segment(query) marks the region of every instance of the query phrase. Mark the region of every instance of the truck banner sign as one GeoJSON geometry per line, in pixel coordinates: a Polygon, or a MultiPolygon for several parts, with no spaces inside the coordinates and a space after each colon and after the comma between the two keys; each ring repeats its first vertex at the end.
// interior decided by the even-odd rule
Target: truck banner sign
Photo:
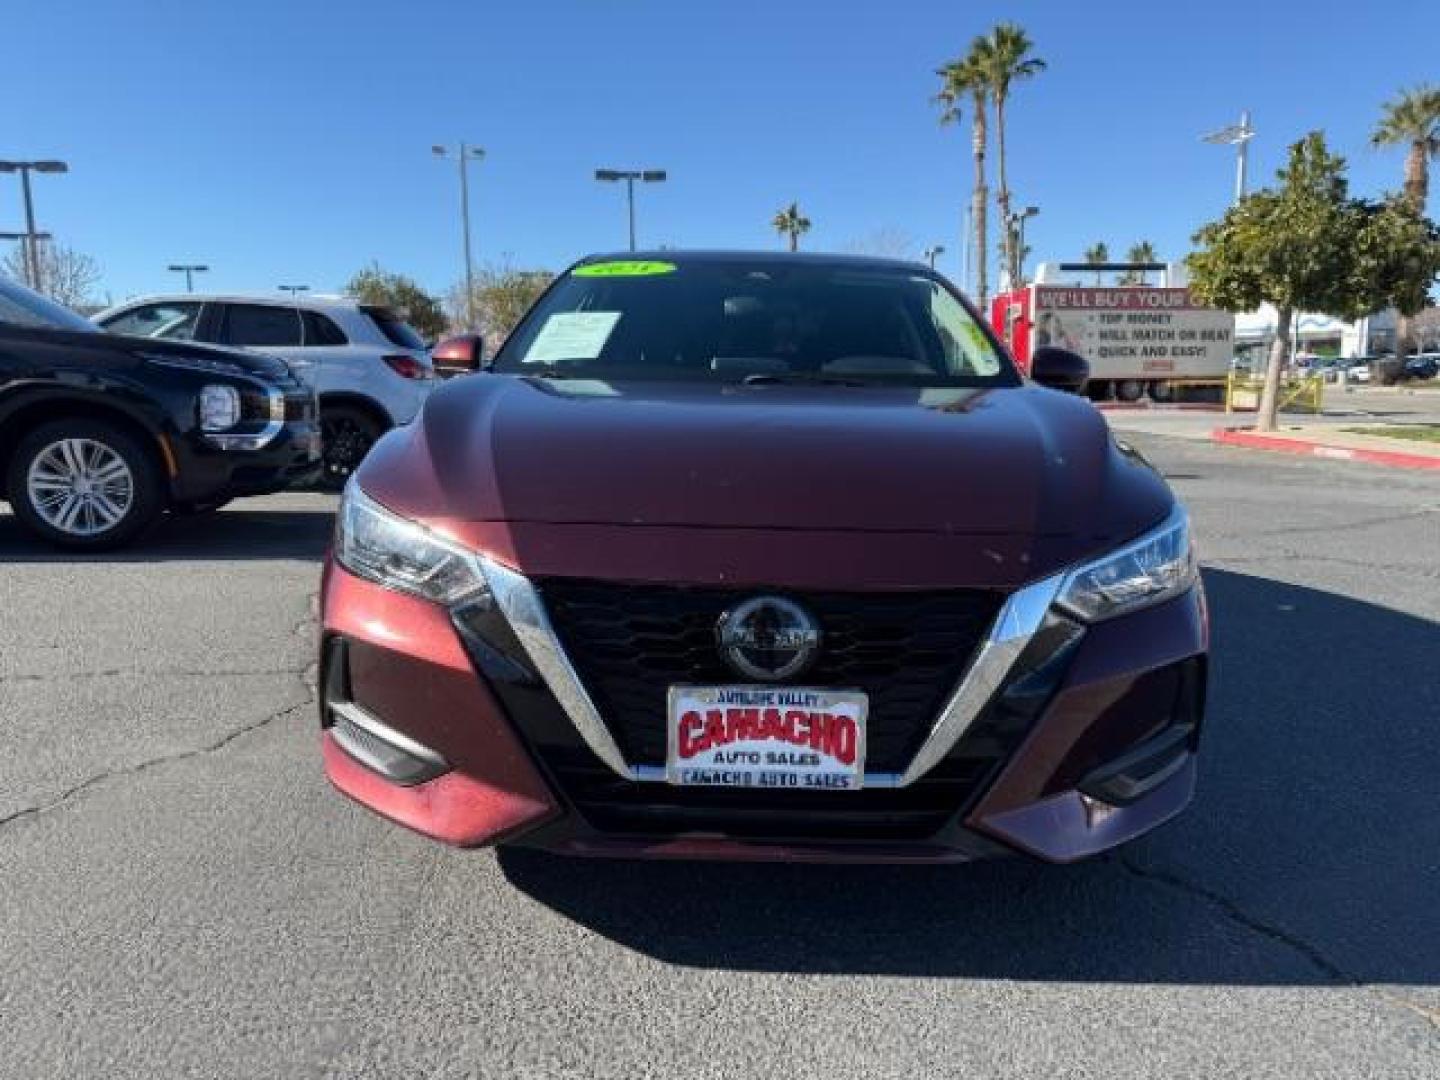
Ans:
{"type": "Polygon", "coordinates": [[[1050,345],[1076,352],[1090,360],[1093,378],[1132,377],[1136,375],[1168,376],[1174,378],[1210,376],[1226,372],[1233,350],[1234,316],[1229,313],[1194,303],[1187,288],[1122,288],[1035,286],[1032,341],[1035,347],[1050,345]]]}

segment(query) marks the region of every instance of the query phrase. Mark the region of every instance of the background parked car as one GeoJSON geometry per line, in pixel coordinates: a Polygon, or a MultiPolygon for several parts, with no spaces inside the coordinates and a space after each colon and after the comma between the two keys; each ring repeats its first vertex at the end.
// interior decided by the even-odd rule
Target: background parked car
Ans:
{"type": "Polygon", "coordinates": [[[213,509],[239,495],[262,494],[312,479],[320,469],[320,438],[315,393],[279,358],[179,341],[143,339],[102,333],[93,323],[13,282],[0,278],[0,497],[9,502],[22,525],[53,544],[91,550],[116,547],[134,538],[163,512],[192,513],[213,509]]]}
{"type": "Polygon", "coordinates": [[[1440,354],[1434,353],[1412,355],[1407,361],[1404,370],[1405,378],[1413,380],[1427,380],[1436,378],[1440,373],[1440,354]]]}
{"type": "Polygon", "coordinates": [[[191,340],[258,349],[282,357],[315,388],[320,400],[325,482],[340,487],[376,440],[388,429],[411,421],[437,380],[425,340],[393,310],[340,297],[306,296],[294,299],[257,296],[179,294],[135,299],[98,314],[95,321],[112,332],[175,340],[191,340]]]}

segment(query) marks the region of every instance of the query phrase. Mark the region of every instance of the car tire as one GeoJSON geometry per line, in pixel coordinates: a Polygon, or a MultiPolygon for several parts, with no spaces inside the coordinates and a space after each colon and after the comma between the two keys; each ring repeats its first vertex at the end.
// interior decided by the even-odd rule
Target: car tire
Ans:
{"type": "Polygon", "coordinates": [[[1175,397],[1175,391],[1173,385],[1167,381],[1159,380],[1149,384],[1149,395],[1152,401],[1163,403],[1168,403],[1173,401],[1175,397]]]}
{"type": "Polygon", "coordinates": [[[1123,402],[1131,403],[1139,401],[1144,394],[1145,384],[1138,380],[1120,380],[1115,383],[1115,395],[1117,399],[1123,402]]]}
{"type": "Polygon", "coordinates": [[[46,423],[22,436],[9,462],[6,481],[12,508],[20,522],[33,533],[55,545],[76,550],[99,551],[120,547],[134,539],[159,517],[165,505],[160,470],[154,458],[133,436],[115,424],[83,417],[46,423]]]}
{"type": "Polygon", "coordinates": [[[323,467],[320,482],[321,487],[331,490],[341,489],[373,445],[383,433],[381,425],[368,413],[361,409],[347,405],[322,406],[320,415],[323,467]]]}

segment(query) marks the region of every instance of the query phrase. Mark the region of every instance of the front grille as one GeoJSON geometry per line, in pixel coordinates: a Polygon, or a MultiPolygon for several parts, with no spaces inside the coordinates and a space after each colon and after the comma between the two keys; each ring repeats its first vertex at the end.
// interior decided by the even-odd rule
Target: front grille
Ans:
{"type": "MultiPolygon", "coordinates": [[[[662,765],[666,756],[665,697],[671,684],[728,684],[745,682],[720,658],[715,637],[716,620],[730,607],[763,591],[550,579],[538,583],[556,631],[570,659],[627,760],[633,764],[662,765]]],[[[822,646],[816,662],[789,682],[799,685],[864,691],[870,698],[865,769],[899,773],[910,761],[997,614],[1004,597],[990,591],[956,590],[939,592],[878,593],[788,592],[783,594],[808,609],[822,625],[822,646]]]]}

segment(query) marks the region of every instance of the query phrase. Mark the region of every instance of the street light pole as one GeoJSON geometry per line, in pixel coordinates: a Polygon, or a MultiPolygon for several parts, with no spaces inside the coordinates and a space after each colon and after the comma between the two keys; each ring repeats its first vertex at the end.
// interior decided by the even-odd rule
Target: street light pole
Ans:
{"type": "Polygon", "coordinates": [[[472,237],[471,229],[468,178],[468,161],[466,144],[462,141],[459,145],[457,160],[460,182],[464,269],[466,286],[468,329],[474,329],[473,296],[474,291],[472,237]]]}
{"type": "Polygon", "coordinates": [[[208,272],[208,265],[198,264],[170,264],[167,269],[171,272],[184,273],[187,293],[193,293],[193,274],[197,273],[208,272]]]}
{"type": "Polygon", "coordinates": [[[628,242],[630,251],[636,251],[636,236],[634,186],[636,181],[644,183],[659,183],[667,180],[667,171],[654,169],[638,170],[597,169],[594,174],[595,180],[603,182],[614,182],[625,181],[627,189],[628,242]]]}
{"type": "Polygon", "coordinates": [[[27,284],[34,290],[41,291],[41,270],[30,177],[31,172],[59,174],[68,172],[68,163],[56,160],[38,160],[34,161],[0,161],[0,173],[20,172],[26,227],[26,240],[24,244],[27,284]]]}
{"type": "Polygon", "coordinates": [[[29,168],[23,166],[20,171],[22,185],[26,232],[27,236],[26,246],[29,281],[30,287],[37,291],[41,290],[38,244],[35,239],[36,230],[29,168]]]}
{"type": "Polygon", "coordinates": [[[944,245],[934,244],[924,250],[923,257],[927,260],[932,271],[935,269],[937,257],[947,251],[944,245]]]}
{"type": "Polygon", "coordinates": [[[303,284],[282,284],[277,286],[278,291],[284,292],[288,294],[293,298],[298,294],[304,292],[309,291],[310,286],[303,284]]]}
{"type": "MultiPolygon", "coordinates": [[[[471,234],[468,177],[468,163],[472,160],[483,160],[485,153],[483,148],[471,146],[462,141],[458,145],[457,160],[460,184],[462,237],[465,279],[467,329],[473,330],[476,325],[473,260],[471,234]]],[[[451,155],[447,147],[437,144],[432,146],[432,152],[439,157],[446,158],[451,155]]]]}
{"type": "Polygon", "coordinates": [[[628,230],[628,248],[631,252],[636,251],[634,190],[634,175],[626,176],[627,196],[628,230]]]}
{"type": "Polygon", "coordinates": [[[1237,157],[1234,202],[1238,203],[1245,195],[1247,186],[1248,144],[1256,135],[1255,129],[1251,126],[1249,109],[1241,112],[1240,122],[1201,137],[1203,142],[1219,145],[1235,145],[1237,149],[1237,157]]]}
{"type": "Polygon", "coordinates": [[[1035,206],[1028,206],[1022,212],[1012,213],[1009,224],[1016,238],[1014,257],[1015,269],[1014,279],[1011,284],[1011,288],[1020,288],[1024,286],[1025,236],[1025,221],[1039,214],[1039,208],[1035,206]]]}
{"type": "Polygon", "coordinates": [[[29,244],[32,239],[37,242],[42,241],[48,241],[53,238],[49,232],[38,232],[33,234],[26,232],[0,231],[0,241],[6,241],[19,242],[21,246],[21,256],[25,271],[25,276],[28,284],[30,276],[29,244]]]}
{"type": "Polygon", "coordinates": [[[971,248],[974,225],[973,204],[966,206],[965,219],[965,227],[962,239],[962,290],[967,296],[971,295],[971,283],[972,272],[971,263],[971,248]]]}

